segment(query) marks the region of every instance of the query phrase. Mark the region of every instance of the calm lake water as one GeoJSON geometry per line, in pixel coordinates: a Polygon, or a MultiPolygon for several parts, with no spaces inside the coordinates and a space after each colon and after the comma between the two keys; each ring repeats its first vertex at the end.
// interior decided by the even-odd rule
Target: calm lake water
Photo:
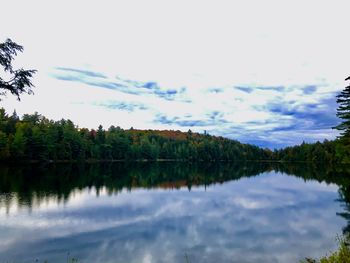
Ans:
{"type": "Polygon", "coordinates": [[[250,163],[222,164],[135,163],[120,164],[79,165],[0,167],[0,262],[31,262],[47,260],[51,262],[67,262],[67,257],[76,258],[81,262],[179,262],[183,263],[212,262],[298,262],[305,257],[319,257],[337,247],[336,236],[348,230],[348,223],[345,219],[349,212],[350,180],[344,179],[347,175],[346,168],[309,167],[305,165],[286,165],[250,163]]]}

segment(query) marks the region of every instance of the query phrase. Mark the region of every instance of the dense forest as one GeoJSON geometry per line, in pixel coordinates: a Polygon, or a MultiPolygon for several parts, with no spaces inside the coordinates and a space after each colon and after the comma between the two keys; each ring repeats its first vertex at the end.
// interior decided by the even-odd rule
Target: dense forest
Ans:
{"type": "Polygon", "coordinates": [[[30,115],[26,114],[20,119],[15,112],[9,116],[4,109],[0,109],[0,160],[6,161],[31,160],[45,161],[72,160],[155,160],[159,159],[172,160],[206,161],[231,160],[262,160],[271,159],[272,152],[255,146],[224,138],[190,132],[146,130],[129,129],[125,130],[119,127],[111,126],[106,130],[100,125],[97,130],[82,128],[78,128],[71,120],[52,121],[36,113],[30,115]]]}
{"type": "Polygon", "coordinates": [[[131,128],[126,130],[119,127],[111,126],[106,130],[100,125],[97,130],[77,127],[72,121],[63,119],[59,121],[50,120],[37,113],[31,114],[26,114],[20,119],[15,112],[11,115],[7,114],[4,109],[0,109],[0,161],[53,161],[134,160],[161,160],[198,161],[245,161],[249,160],[280,161],[322,162],[331,163],[349,162],[348,147],[343,143],[343,139],[313,143],[304,143],[300,145],[272,151],[226,138],[196,133],[191,131],[185,132],[169,130],[139,130],[131,128]]]}
{"type": "Polygon", "coordinates": [[[346,156],[343,151],[343,148],[339,140],[330,141],[325,139],[323,142],[309,143],[304,142],[300,145],[292,146],[284,148],[279,150],[275,150],[273,154],[273,159],[275,160],[291,162],[308,162],[331,163],[341,163],[348,162],[346,156]]]}

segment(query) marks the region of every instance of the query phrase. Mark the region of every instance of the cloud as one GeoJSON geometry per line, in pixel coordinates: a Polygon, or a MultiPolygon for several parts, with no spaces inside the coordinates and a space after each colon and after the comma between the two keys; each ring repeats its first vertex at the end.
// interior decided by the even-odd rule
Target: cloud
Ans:
{"type": "Polygon", "coordinates": [[[76,76],[71,76],[65,75],[67,76],[61,75],[59,76],[55,76],[56,79],[66,81],[72,81],[81,82],[81,78],[80,78],[76,76]]]}
{"type": "MultiPolygon", "coordinates": [[[[77,108],[83,105],[87,110],[89,105],[96,106],[101,109],[97,112],[89,115],[104,115],[103,126],[107,127],[115,123],[113,116],[119,114],[119,125],[128,128],[132,126],[142,129],[170,129],[187,131],[190,127],[195,132],[207,131],[213,135],[222,136],[263,147],[276,148],[302,143],[302,141],[313,142],[317,140],[332,139],[338,133],[330,128],[340,122],[335,115],[337,106],[335,99],[336,93],[328,84],[310,83],[303,85],[261,85],[253,84],[236,85],[232,84],[219,86],[200,82],[185,83],[176,87],[172,86],[168,87],[158,81],[147,81],[133,80],[129,78],[115,77],[115,73],[102,73],[79,69],[59,67],[51,74],[54,80],[64,80],[76,85],[65,85],[70,92],[70,98],[77,89],[76,97],[73,102],[75,106],[71,112],[78,112],[77,108]],[[100,78],[99,73],[107,78],[100,78]],[[108,110],[103,114],[102,109],[108,110]],[[97,87],[105,89],[93,89],[97,87]]],[[[93,128],[98,126],[100,119],[92,125],[79,125],[93,128]]],[[[60,91],[64,85],[60,82],[60,91]]],[[[79,117],[71,118],[79,121],[79,117]]],[[[90,117],[86,122],[92,122],[90,117]]],[[[88,110],[94,112],[93,108],[88,110]]]]}
{"type": "Polygon", "coordinates": [[[155,90],[153,89],[158,90],[159,90],[159,87],[157,83],[155,82],[147,82],[143,84],[142,83],[142,87],[148,89],[155,90]]]}
{"type": "MultiPolygon", "coordinates": [[[[336,136],[337,131],[330,129],[340,122],[336,115],[336,110],[337,106],[335,97],[337,92],[329,92],[328,86],[305,85],[303,86],[293,86],[279,89],[275,87],[271,88],[261,89],[254,87],[248,89],[249,92],[240,93],[236,95],[241,100],[236,100],[236,109],[232,109],[231,113],[228,111],[218,111],[226,121],[220,124],[221,130],[214,126],[207,130],[212,134],[219,135],[238,140],[242,142],[255,144],[259,146],[271,148],[278,148],[292,145],[299,144],[303,141],[308,142],[314,142],[317,140],[331,139],[336,136]],[[307,91],[314,90],[314,93],[304,94],[305,87],[307,91]],[[244,114],[237,114],[238,112],[242,112],[244,114]],[[261,114],[260,118],[256,117],[261,114]]],[[[230,89],[226,89],[222,97],[233,97],[233,95],[228,96],[230,89]]]]}
{"type": "Polygon", "coordinates": [[[63,71],[69,73],[78,73],[80,75],[84,75],[89,77],[106,78],[107,78],[106,76],[100,73],[86,70],[77,69],[73,68],[61,67],[56,67],[57,70],[63,71]]]}
{"type": "Polygon", "coordinates": [[[207,126],[208,124],[208,122],[204,120],[186,119],[181,119],[178,117],[168,117],[164,115],[158,114],[154,120],[155,123],[158,123],[168,125],[178,125],[182,127],[195,127],[193,126],[200,127],[207,126]]]}
{"type": "Polygon", "coordinates": [[[136,110],[147,110],[148,108],[148,107],[141,103],[130,102],[118,101],[108,101],[104,102],[96,103],[96,105],[104,107],[111,109],[123,110],[124,111],[133,112],[136,110]]]}
{"type": "Polygon", "coordinates": [[[182,88],[178,90],[176,89],[171,89],[161,88],[157,82],[145,82],[129,81],[129,83],[131,83],[137,87],[140,88],[144,88],[148,90],[152,93],[156,95],[161,98],[168,100],[174,100],[178,94],[184,93],[186,90],[186,88],[182,87],[182,88]]]}
{"type": "Polygon", "coordinates": [[[55,72],[51,75],[56,79],[75,82],[81,83],[92,86],[104,88],[113,90],[117,90],[125,93],[134,94],[138,94],[139,92],[129,87],[121,82],[111,81],[101,74],[96,72],[89,71],[77,69],[61,67],[57,67],[55,72]]]}
{"type": "Polygon", "coordinates": [[[258,90],[267,91],[272,91],[281,92],[285,91],[285,87],[283,86],[256,86],[252,85],[254,86],[235,86],[235,89],[237,89],[247,93],[251,93],[258,90]]]}
{"type": "Polygon", "coordinates": [[[210,88],[208,91],[212,93],[220,93],[224,92],[224,89],[222,88],[210,88]]]}
{"type": "Polygon", "coordinates": [[[253,88],[251,87],[242,87],[236,86],[238,87],[234,87],[237,89],[247,93],[251,93],[253,90],[253,88]]]}
{"type": "Polygon", "coordinates": [[[309,95],[315,93],[317,90],[317,86],[311,85],[309,86],[307,86],[303,88],[304,94],[309,95]]]}
{"type": "Polygon", "coordinates": [[[78,82],[81,82],[85,84],[97,87],[107,88],[108,89],[117,90],[125,93],[138,95],[140,93],[136,91],[131,89],[128,87],[122,84],[114,82],[105,82],[89,81],[81,80],[78,82]]]}
{"type": "Polygon", "coordinates": [[[58,80],[63,80],[68,81],[77,82],[92,86],[115,90],[125,93],[129,94],[140,95],[153,95],[166,100],[174,100],[176,96],[185,92],[187,88],[173,89],[161,88],[157,82],[144,82],[125,79],[118,77],[114,79],[110,79],[104,75],[100,73],[92,71],[63,67],[56,67],[56,72],[51,75],[58,80]]]}
{"type": "Polygon", "coordinates": [[[280,116],[287,116],[292,118],[293,125],[290,125],[290,130],[305,129],[325,129],[330,128],[336,125],[339,121],[336,115],[336,103],[335,94],[332,94],[332,96],[328,98],[323,98],[319,99],[317,103],[300,103],[296,101],[278,101],[268,104],[265,106],[267,110],[280,116]]]}
{"type": "Polygon", "coordinates": [[[218,115],[223,115],[218,112],[212,112],[205,117],[207,118],[199,119],[194,119],[192,115],[188,115],[181,117],[178,116],[174,117],[170,117],[163,114],[158,114],[154,120],[155,123],[159,123],[167,125],[177,125],[181,127],[206,127],[224,124],[225,123],[227,123],[227,121],[218,115]]]}
{"type": "Polygon", "coordinates": [[[216,119],[221,118],[223,117],[223,113],[218,111],[215,111],[211,112],[208,114],[209,118],[213,120],[216,119]]]}
{"type": "Polygon", "coordinates": [[[168,89],[170,90],[161,91],[163,90],[155,90],[154,93],[155,94],[162,98],[169,100],[174,100],[178,92],[179,91],[172,89],[168,89]]]}
{"type": "Polygon", "coordinates": [[[135,88],[156,94],[158,98],[166,99],[161,103],[155,101],[151,102],[144,96],[140,97],[143,107],[137,106],[131,102],[113,106],[107,103],[101,103],[111,109],[127,111],[131,112],[142,109],[149,112],[153,117],[149,122],[159,129],[179,129],[185,131],[190,128],[194,131],[201,132],[205,130],[211,134],[230,138],[264,147],[275,148],[301,143],[303,141],[312,142],[316,140],[331,139],[337,131],[329,132],[338,122],[335,112],[336,107],[335,92],[318,93],[318,91],[324,91],[326,87],[321,87],[314,85],[307,85],[299,87],[267,86],[247,87],[243,93],[229,87],[221,87],[219,93],[213,92],[204,87],[197,90],[187,90],[183,92],[176,90],[168,92],[161,90],[157,82],[141,82],[128,80],[127,83],[132,84],[135,88]],[[191,103],[178,99],[185,95],[191,103]],[[304,93],[304,90],[315,91],[314,95],[304,93]],[[170,99],[166,96],[177,96],[176,99],[170,99]]]}
{"type": "Polygon", "coordinates": [[[272,87],[268,86],[257,86],[259,87],[255,87],[255,89],[262,90],[270,90],[274,91],[281,92],[285,91],[285,87],[283,86],[275,86],[277,87],[271,86],[272,87]]]}

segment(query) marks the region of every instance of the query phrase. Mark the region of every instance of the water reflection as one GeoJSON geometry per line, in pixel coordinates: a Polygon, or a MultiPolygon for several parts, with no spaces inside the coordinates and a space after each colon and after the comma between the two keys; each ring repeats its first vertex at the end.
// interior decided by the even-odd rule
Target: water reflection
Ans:
{"type": "Polygon", "coordinates": [[[55,199],[59,202],[66,202],[73,190],[91,189],[95,189],[98,196],[101,189],[105,188],[108,194],[117,194],[124,189],[131,190],[137,188],[151,188],[178,189],[185,186],[190,190],[193,186],[204,185],[205,187],[211,184],[222,183],[231,180],[237,180],[243,177],[255,176],[263,172],[271,169],[268,164],[258,164],[250,165],[238,163],[232,163],[227,165],[219,164],[212,164],[164,163],[112,163],[108,164],[84,165],[29,166],[17,167],[0,167],[0,191],[2,195],[0,200],[5,206],[10,207],[10,203],[15,199],[19,206],[31,207],[37,205],[40,200],[55,199]]]}
{"type": "Polygon", "coordinates": [[[344,178],[344,168],[315,169],[314,167],[273,164],[238,163],[209,165],[197,164],[138,163],[130,164],[52,166],[46,167],[29,166],[20,168],[2,167],[0,179],[0,261],[32,262],[37,258],[41,260],[48,259],[52,262],[61,262],[65,259],[67,251],[84,262],[186,262],[185,255],[193,262],[296,262],[306,256],[317,257],[335,247],[334,236],[345,226],[346,210],[339,205],[349,203],[346,195],[349,184],[344,178]],[[338,185],[341,190],[341,202],[333,202],[339,198],[338,185]]]}

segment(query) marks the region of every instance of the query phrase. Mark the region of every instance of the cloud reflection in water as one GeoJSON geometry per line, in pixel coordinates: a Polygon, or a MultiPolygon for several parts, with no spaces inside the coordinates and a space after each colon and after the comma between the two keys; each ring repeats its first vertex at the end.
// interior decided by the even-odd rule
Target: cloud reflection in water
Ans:
{"type": "Polygon", "coordinates": [[[344,225],[343,219],[335,215],[342,209],[336,201],[338,186],[312,181],[305,182],[301,179],[273,172],[267,172],[257,177],[245,178],[220,185],[200,186],[192,187],[191,191],[184,187],[178,190],[150,189],[139,188],[131,191],[124,190],[117,195],[110,195],[103,189],[97,198],[95,190],[83,190],[74,192],[64,204],[52,202],[34,208],[29,212],[25,209],[17,209],[8,215],[0,213],[0,260],[15,260],[23,262],[48,259],[52,262],[59,262],[65,258],[67,251],[84,262],[185,262],[185,254],[193,262],[296,262],[306,256],[319,256],[335,247],[334,238],[344,225]]]}

